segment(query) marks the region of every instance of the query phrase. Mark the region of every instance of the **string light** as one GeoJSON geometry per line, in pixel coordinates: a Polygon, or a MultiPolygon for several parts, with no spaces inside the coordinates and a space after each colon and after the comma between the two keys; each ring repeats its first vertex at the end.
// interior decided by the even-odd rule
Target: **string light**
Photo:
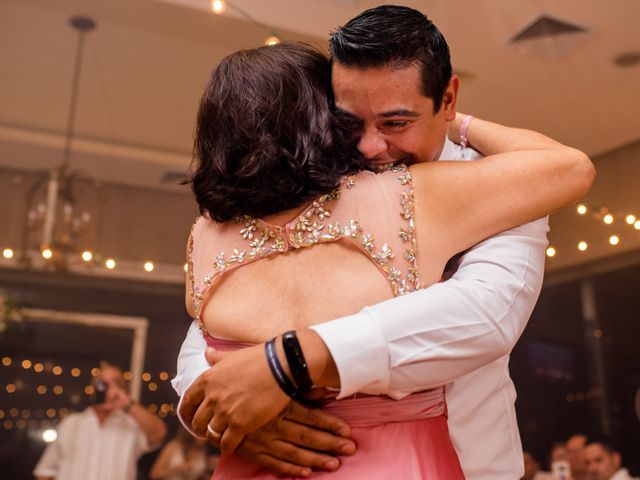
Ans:
{"type": "Polygon", "coordinates": [[[224,0],[211,0],[210,5],[211,5],[211,9],[214,13],[219,14],[223,13],[224,12],[226,8],[226,4],[224,0]]]}
{"type": "Polygon", "coordinates": [[[78,377],[81,375],[81,370],[78,368],[74,368],[71,370],[71,374],[72,376],[77,378],[78,377]]]}
{"type": "Polygon", "coordinates": [[[588,246],[587,242],[583,241],[582,241],[578,243],[578,249],[581,251],[586,251],[588,247],[588,246]]]}
{"type": "Polygon", "coordinates": [[[132,379],[132,375],[130,371],[125,371],[123,374],[123,376],[126,381],[130,381],[132,379]]]}
{"type": "Polygon", "coordinates": [[[91,374],[93,377],[97,377],[98,376],[100,372],[98,368],[95,367],[91,369],[91,374]]]}
{"type": "Polygon", "coordinates": [[[637,220],[634,224],[633,226],[635,230],[640,230],[640,220],[637,220]]]}
{"type": "Polygon", "coordinates": [[[93,394],[94,392],[94,387],[90,385],[87,385],[84,390],[85,394],[89,396],[93,394]]]}
{"type": "Polygon", "coordinates": [[[63,371],[61,367],[59,366],[54,366],[52,370],[52,373],[57,376],[61,375],[63,371]]]}
{"type": "Polygon", "coordinates": [[[46,248],[44,249],[43,249],[41,253],[43,258],[47,260],[51,259],[53,255],[52,249],[46,248]]]}
{"type": "Polygon", "coordinates": [[[154,269],[154,265],[151,261],[147,261],[146,263],[145,261],[144,267],[145,271],[150,272],[152,272],[154,269]]]}
{"type": "Polygon", "coordinates": [[[583,215],[587,213],[587,208],[585,205],[581,204],[577,206],[577,210],[578,214],[583,215]]]}
{"type": "Polygon", "coordinates": [[[164,371],[161,371],[159,375],[160,380],[164,381],[168,380],[168,373],[164,371]]]}
{"type": "Polygon", "coordinates": [[[63,387],[59,385],[57,385],[53,387],[53,393],[56,395],[61,395],[63,392],[63,387]]]}
{"type": "Polygon", "coordinates": [[[116,267],[116,263],[114,259],[110,258],[109,258],[105,261],[105,265],[107,269],[112,270],[116,267]]]}
{"type": "Polygon", "coordinates": [[[3,357],[2,360],[2,364],[5,366],[10,366],[12,364],[12,360],[11,357],[3,357]]]}
{"type": "Polygon", "coordinates": [[[24,360],[23,360],[21,364],[24,369],[28,369],[32,366],[32,362],[30,360],[26,359],[24,360]]]}
{"type": "Polygon", "coordinates": [[[82,259],[86,262],[90,262],[93,258],[93,256],[92,252],[88,251],[83,251],[81,257],[82,255],[82,259]]]}
{"type": "Polygon", "coordinates": [[[270,46],[276,45],[280,43],[281,42],[278,36],[273,33],[265,40],[265,45],[270,46]]]}
{"type": "Polygon", "coordinates": [[[46,394],[47,390],[47,387],[44,385],[39,385],[36,390],[38,394],[42,395],[46,394]]]}
{"type": "Polygon", "coordinates": [[[549,257],[554,257],[556,254],[556,249],[553,247],[548,247],[546,250],[546,255],[549,257]]]}
{"type": "Polygon", "coordinates": [[[151,380],[151,376],[150,373],[146,372],[142,374],[142,380],[146,382],[149,382],[151,380]]]}
{"type": "Polygon", "coordinates": [[[57,438],[57,433],[55,429],[47,429],[42,432],[42,438],[46,443],[50,443],[54,442],[57,438]]]}
{"type": "Polygon", "coordinates": [[[44,370],[44,365],[41,363],[36,363],[33,368],[35,372],[40,373],[44,370]]]}
{"type": "Polygon", "coordinates": [[[13,384],[7,384],[5,388],[7,392],[11,394],[15,392],[16,390],[16,386],[13,384]]]}
{"type": "Polygon", "coordinates": [[[609,214],[606,214],[603,218],[604,223],[609,225],[613,223],[614,219],[613,215],[609,214]]]}
{"type": "Polygon", "coordinates": [[[5,259],[9,259],[13,258],[14,254],[13,250],[9,248],[5,248],[3,251],[3,256],[5,259]]]}
{"type": "Polygon", "coordinates": [[[625,219],[627,223],[627,224],[632,225],[636,222],[636,218],[634,215],[630,214],[628,215],[627,215],[625,219]]]}
{"type": "Polygon", "coordinates": [[[148,387],[149,391],[153,391],[152,392],[157,390],[157,384],[153,382],[152,382],[148,384],[148,387]]]}
{"type": "Polygon", "coordinates": [[[619,244],[619,238],[617,235],[613,235],[609,237],[609,243],[614,246],[619,244]]]}
{"type": "Polygon", "coordinates": [[[46,413],[47,417],[51,418],[55,417],[56,413],[56,410],[52,408],[50,408],[46,410],[46,413]]]}

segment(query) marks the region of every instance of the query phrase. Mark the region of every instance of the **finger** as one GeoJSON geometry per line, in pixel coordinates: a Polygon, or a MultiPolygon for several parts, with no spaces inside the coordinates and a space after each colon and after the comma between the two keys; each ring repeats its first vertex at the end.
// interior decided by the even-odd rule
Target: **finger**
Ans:
{"type": "MultiPolygon", "coordinates": [[[[350,455],[355,453],[356,447],[355,443],[351,440],[331,433],[313,428],[283,419],[277,425],[277,433],[281,441],[301,447],[308,450],[313,450],[340,455],[350,455]]],[[[290,461],[294,458],[288,458],[290,461]]]]}
{"type": "Polygon", "coordinates": [[[218,351],[212,347],[208,347],[205,351],[205,357],[208,363],[212,366],[221,361],[233,352],[224,352],[218,351]]]}
{"type": "MultiPolygon", "coordinates": [[[[192,419],[191,424],[193,431],[202,436],[206,435],[207,426],[211,421],[215,413],[215,404],[206,398],[199,406],[194,414],[192,419]]],[[[222,432],[222,429],[216,431],[222,432]]]]}
{"type": "Polygon", "coordinates": [[[339,459],[325,453],[308,450],[287,442],[276,440],[270,444],[269,454],[275,458],[294,465],[310,467],[314,469],[321,470],[333,471],[337,470],[340,465],[339,459]]]}
{"type": "Polygon", "coordinates": [[[183,395],[179,411],[180,415],[185,421],[190,422],[205,397],[204,385],[202,377],[198,377],[183,395]]]}
{"type": "Polygon", "coordinates": [[[217,448],[219,448],[220,445],[221,435],[218,434],[214,435],[211,430],[207,429],[206,435],[206,439],[208,443],[209,443],[217,448]]]}
{"type": "Polygon", "coordinates": [[[262,453],[252,457],[252,460],[261,466],[277,472],[287,477],[302,477],[306,478],[311,476],[312,472],[311,468],[295,465],[271,456],[265,453],[262,453]]]}
{"type": "Polygon", "coordinates": [[[318,409],[310,409],[301,405],[296,402],[291,402],[285,414],[285,418],[301,424],[309,426],[318,429],[327,431],[339,436],[346,438],[350,437],[351,433],[350,427],[342,420],[318,409]]]}
{"type": "Polygon", "coordinates": [[[244,438],[245,436],[231,426],[228,426],[224,431],[220,443],[220,450],[222,454],[229,454],[234,452],[238,447],[244,438]]]}

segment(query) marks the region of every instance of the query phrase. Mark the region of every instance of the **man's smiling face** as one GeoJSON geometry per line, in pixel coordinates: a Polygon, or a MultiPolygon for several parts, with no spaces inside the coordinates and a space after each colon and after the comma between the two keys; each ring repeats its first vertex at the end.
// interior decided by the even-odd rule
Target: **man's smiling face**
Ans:
{"type": "Polygon", "coordinates": [[[340,122],[347,127],[358,140],[357,147],[373,169],[383,169],[394,163],[412,163],[438,160],[445,142],[447,122],[455,117],[455,103],[458,85],[457,77],[452,77],[438,112],[434,113],[433,99],[422,94],[420,70],[416,64],[400,68],[380,67],[349,67],[334,62],[332,77],[337,113],[340,122]]]}

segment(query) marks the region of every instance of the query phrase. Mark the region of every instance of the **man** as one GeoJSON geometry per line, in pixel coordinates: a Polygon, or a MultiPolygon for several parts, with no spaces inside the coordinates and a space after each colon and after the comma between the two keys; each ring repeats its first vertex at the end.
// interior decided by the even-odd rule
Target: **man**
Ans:
{"type": "Polygon", "coordinates": [[[574,434],[566,441],[565,448],[570,467],[573,480],[584,480],[588,478],[585,460],[583,452],[587,439],[586,435],[582,434],[574,434]]]}
{"type": "Polygon", "coordinates": [[[632,478],[627,469],[621,467],[621,455],[605,437],[599,438],[591,438],[587,441],[583,451],[583,455],[586,463],[587,475],[588,480],[639,480],[636,478],[632,478]]]}
{"type": "Polygon", "coordinates": [[[57,440],[48,446],[33,472],[37,480],[53,479],[60,480],[111,479],[134,480],[137,474],[137,462],[141,455],[160,446],[167,432],[164,422],[138,403],[130,398],[126,391],[126,384],[120,369],[103,362],[99,374],[94,382],[93,405],[82,412],[71,414],[59,423],[57,440]],[[99,390],[104,391],[104,397],[100,398],[99,390]]]}
{"type": "MultiPolygon", "coordinates": [[[[484,241],[461,257],[456,274],[447,282],[367,308],[357,314],[315,326],[311,330],[328,353],[326,369],[338,369],[341,399],[360,391],[384,394],[397,398],[438,385],[445,385],[451,437],[468,480],[512,480],[523,476],[523,459],[514,410],[515,392],[508,373],[509,354],[525,326],[541,289],[548,219],[542,219],[484,241]]],[[[458,80],[452,73],[448,47],[440,32],[424,15],[410,8],[387,6],[368,10],[332,34],[333,81],[339,118],[358,136],[358,149],[373,167],[384,168],[395,162],[409,163],[445,159],[475,159],[480,155],[446,139],[447,122],[455,118],[458,80]]],[[[344,438],[349,429],[342,422],[293,403],[286,413],[243,439],[237,452],[254,461],[292,476],[310,474],[310,468],[334,470],[340,465],[331,455],[352,453],[355,446],[344,438]]],[[[268,388],[278,389],[267,368],[246,369],[252,360],[232,353],[210,370],[202,351],[206,348],[197,327],[192,325],[181,351],[174,387],[182,397],[180,411],[189,426],[197,408],[215,388],[211,380],[225,376],[242,381],[233,388],[247,413],[252,402],[272,403],[268,388]],[[254,393],[254,380],[263,388],[259,396],[254,393]],[[241,379],[236,375],[241,367],[244,371],[241,379]]],[[[232,426],[214,417],[209,428],[222,433],[222,446],[232,426]]],[[[236,437],[225,446],[235,446],[241,439],[236,437]]],[[[259,426],[269,419],[262,418],[252,424],[259,426]]],[[[253,359],[264,364],[264,356],[253,359]]],[[[209,354],[209,360],[222,358],[209,354]]]]}

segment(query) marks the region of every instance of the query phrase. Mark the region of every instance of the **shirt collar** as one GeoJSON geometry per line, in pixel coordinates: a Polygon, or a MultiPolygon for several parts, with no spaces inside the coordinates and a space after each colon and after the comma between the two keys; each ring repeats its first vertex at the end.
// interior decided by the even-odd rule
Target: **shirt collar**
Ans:
{"type": "Polygon", "coordinates": [[[442,151],[438,160],[450,160],[456,158],[456,151],[457,145],[451,141],[447,136],[445,139],[445,143],[443,147],[442,151]]]}

